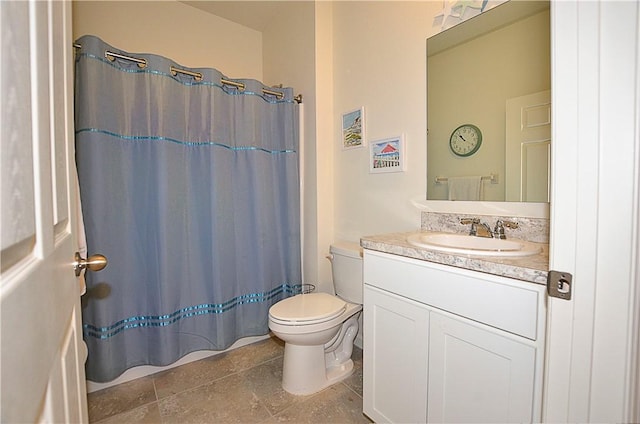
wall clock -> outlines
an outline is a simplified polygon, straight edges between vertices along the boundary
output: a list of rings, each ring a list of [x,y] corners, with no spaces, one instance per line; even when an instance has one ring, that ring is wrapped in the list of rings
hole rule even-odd
[[[467,157],[472,155],[477,152],[481,145],[482,141],[482,134],[480,130],[477,126],[470,124],[463,124],[454,130],[451,134],[449,144],[453,153],[461,157]]]

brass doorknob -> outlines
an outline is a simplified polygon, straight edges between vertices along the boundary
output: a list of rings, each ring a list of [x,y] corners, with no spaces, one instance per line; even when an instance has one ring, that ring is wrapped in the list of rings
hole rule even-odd
[[[80,275],[83,269],[87,269],[93,271],[99,271],[107,266],[107,259],[104,255],[98,254],[93,255],[84,260],[80,255],[79,252],[75,252],[75,258],[74,267],[76,278]]]

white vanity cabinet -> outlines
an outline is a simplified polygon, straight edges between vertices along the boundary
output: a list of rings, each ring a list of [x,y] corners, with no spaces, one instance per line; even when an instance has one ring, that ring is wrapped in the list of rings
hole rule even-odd
[[[429,422],[531,422],[540,420],[545,309],[545,286],[368,250],[364,251],[364,413],[376,422],[416,423]]]
[[[429,310],[423,305],[365,284],[364,294],[363,377],[363,409],[365,414],[375,422],[416,423],[426,422],[427,404]]]

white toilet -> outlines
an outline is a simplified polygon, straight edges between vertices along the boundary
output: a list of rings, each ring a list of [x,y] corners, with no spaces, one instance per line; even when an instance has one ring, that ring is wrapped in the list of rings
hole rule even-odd
[[[358,321],[363,303],[362,250],[358,244],[347,242],[336,242],[330,248],[333,280],[337,296],[324,293],[300,294],[283,300],[273,305],[269,311],[269,327],[274,334],[285,342],[282,386],[285,391],[297,395],[308,395],[319,391],[350,376],[353,372],[353,362],[351,358],[354,340],[358,333],[359,326]]]

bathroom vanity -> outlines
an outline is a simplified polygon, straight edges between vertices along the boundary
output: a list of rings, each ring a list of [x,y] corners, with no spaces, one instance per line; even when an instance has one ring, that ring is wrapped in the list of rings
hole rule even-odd
[[[407,243],[408,233],[366,237],[361,240],[364,251],[364,374],[363,405],[364,413],[375,422],[531,422],[540,420],[546,312],[545,298],[548,257],[546,246],[539,256],[517,259],[480,258],[466,255],[445,254],[415,247]]]

